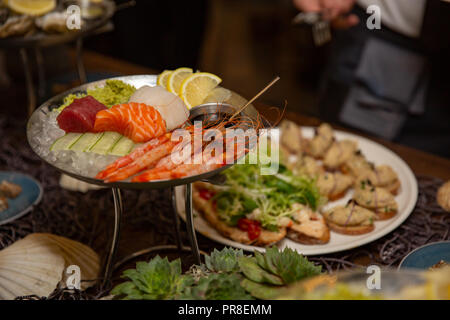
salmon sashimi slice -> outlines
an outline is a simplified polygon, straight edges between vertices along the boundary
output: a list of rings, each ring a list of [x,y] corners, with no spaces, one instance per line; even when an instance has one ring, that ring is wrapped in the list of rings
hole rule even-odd
[[[151,106],[141,103],[133,103],[115,105],[109,109],[103,110],[97,113],[93,130],[94,132],[113,131],[120,133],[137,143],[142,142],[146,142],[154,138],[156,138],[166,133],[166,126],[165,121],[157,110]]]

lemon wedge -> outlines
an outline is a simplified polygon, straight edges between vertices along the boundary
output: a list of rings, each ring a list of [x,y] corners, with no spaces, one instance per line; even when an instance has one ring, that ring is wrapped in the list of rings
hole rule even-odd
[[[45,14],[53,10],[56,6],[56,0],[8,0],[7,4],[10,9],[17,13],[21,14],[32,15],[37,16]]]
[[[161,86],[165,88],[167,88],[167,84],[168,78],[172,73],[174,71],[170,70],[165,70],[160,74],[158,75],[157,80],[157,85]]]
[[[191,75],[192,75],[193,71],[191,68],[186,68],[182,67],[184,68],[179,68],[173,71],[169,76],[167,80],[167,89],[171,92],[176,94],[179,95],[181,85],[185,79]]]
[[[189,109],[200,104],[202,104],[206,97],[210,94],[213,89],[215,89],[222,80],[217,76],[213,74],[205,72],[199,72],[191,75],[186,78],[181,85],[180,92],[180,96],[183,100],[188,108]]]

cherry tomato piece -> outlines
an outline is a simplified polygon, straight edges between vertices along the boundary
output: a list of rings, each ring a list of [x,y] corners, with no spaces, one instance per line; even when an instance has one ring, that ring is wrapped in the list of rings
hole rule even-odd
[[[206,200],[210,200],[215,194],[214,192],[207,189],[201,189],[199,192],[199,196],[204,199]]]

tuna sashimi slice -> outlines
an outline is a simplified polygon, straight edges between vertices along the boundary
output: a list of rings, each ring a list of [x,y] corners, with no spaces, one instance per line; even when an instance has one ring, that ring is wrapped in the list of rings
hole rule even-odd
[[[73,132],[82,133],[89,132],[93,130],[97,113],[102,110],[107,109],[107,107],[101,103],[91,96],[87,96],[79,99],[76,99],[68,106],[58,115],[57,120],[59,127],[63,130],[67,132]]]

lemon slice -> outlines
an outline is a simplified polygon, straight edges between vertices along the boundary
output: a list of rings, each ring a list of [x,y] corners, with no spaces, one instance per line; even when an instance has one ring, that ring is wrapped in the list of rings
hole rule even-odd
[[[215,87],[217,88],[213,89],[203,101],[202,103],[213,103],[215,102],[222,103],[230,99],[232,95],[231,91],[227,89],[220,87]]]
[[[7,4],[11,10],[21,14],[34,15],[36,16],[45,14],[53,10],[56,6],[56,0],[8,0]]]
[[[175,70],[169,75],[169,76],[167,80],[167,88],[169,91],[178,95],[179,94],[181,85],[185,79],[193,73],[193,70],[189,68],[179,68]]]
[[[199,72],[194,74],[193,74],[186,78],[181,85],[180,92],[180,96],[183,100],[188,108],[189,109],[200,104],[202,104],[205,99],[211,92],[222,80],[217,76],[213,74],[204,72]]]
[[[167,88],[167,84],[168,78],[172,73],[174,71],[170,70],[165,70],[160,74],[158,75],[157,80],[157,85],[161,86],[165,88]]]

